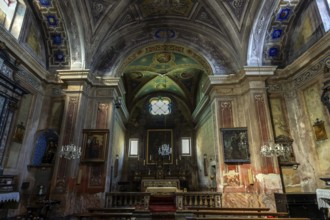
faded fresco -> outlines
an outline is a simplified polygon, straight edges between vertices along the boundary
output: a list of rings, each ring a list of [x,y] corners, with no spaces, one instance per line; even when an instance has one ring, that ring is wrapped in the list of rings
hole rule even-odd
[[[37,27],[35,23],[31,20],[30,20],[22,27],[24,27],[23,32],[22,30],[24,44],[26,48],[30,51],[31,51],[31,55],[44,64],[46,63],[45,55],[46,53],[45,48],[40,30]]]
[[[198,130],[196,134],[196,140],[198,163],[199,171],[200,184],[202,188],[208,188],[210,187],[209,182],[209,177],[204,175],[204,160],[203,161],[204,155],[205,155],[207,163],[205,164],[207,167],[210,159],[210,158],[214,158],[216,153],[215,154],[214,137],[214,127],[212,117],[209,117]]]
[[[287,122],[286,116],[283,114],[286,112],[284,108],[283,110],[282,102],[280,98],[271,98],[270,101],[272,117],[273,117],[273,124],[274,128],[275,136],[283,135],[286,136],[290,136],[289,128]]]
[[[305,51],[318,39],[322,36],[322,32],[321,30],[323,26],[322,24],[322,20],[318,17],[315,14],[316,9],[317,11],[316,1],[311,1],[310,6],[305,9],[296,21],[295,29],[291,31],[293,33],[287,36],[291,36],[291,38],[290,43],[291,41],[290,56],[291,56],[295,57]]]
[[[321,101],[320,96],[320,91],[322,91],[318,84],[314,84],[304,90],[304,97],[306,105],[308,116],[310,121],[310,125],[312,126],[318,121],[324,121],[324,123],[325,131],[328,135],[330,131],[328,121],[326,120],[326,116],[324,110],[324,106]],[[329,143],[330,143],[329,139],[325,139],[319,140],[314,131],[312,127],[311,130],[312,133],[311,135],[314,139],[316,144],[316,149],[318,154],[320,170],[321,172],[324,171],[329,170],[330,159],[328,155],[329,155],[330,148]]]

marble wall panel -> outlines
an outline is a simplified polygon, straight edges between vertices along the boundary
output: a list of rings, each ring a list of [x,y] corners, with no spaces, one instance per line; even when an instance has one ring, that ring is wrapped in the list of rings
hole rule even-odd
[[[271,209],[269,210],[276,211],[274,195],[272,194],[267,194],[247,193],[239,193],[235,192],[237,193],[223,193],[222,198],[222,206],[225,207],[255,207],[253,208],[266,207]]]

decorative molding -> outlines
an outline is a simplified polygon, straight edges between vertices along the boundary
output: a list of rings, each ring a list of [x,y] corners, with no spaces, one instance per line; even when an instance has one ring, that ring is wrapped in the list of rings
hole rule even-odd
[[[248,66],[253,65],[258,66],[262,64],[263,49],[264,41],[266,34],[268,25],[272,16],[269,16],[274,10],[280,1],[281,0],[275,0],[273,1],[262,1],[262,5],[259,7],[261,8],[258,15],[255,17],[258,19],[256,19],[251,32],[248,51],[247,62]]]
[[[22,64],[20,65],[23,65],[29,68],[38,78],[42,79],[46,79],[47,75],[51,74],[41,65],[31,56],[30,56],[29,52],[18,43],[16,39],[14,39],[10,33],[8,33],[0,24],[0,35],[1,41],[3,41],[8,49],[11,53],[15,54],[19,60],[21,60]]]
[[[277,68],[277,66],[244,66],[245,75],[250,76],[269,76],[274,75],[274,73]]]
[[[227,0],[223,1],[223,3],[224,5],[231,17],[234,21],[238,30],[242,30],[241,29],[244,19],[247,7],[248,6],[250,1],[248,0]]]
[[[42,82],[31,74],[25,71],[17,71],[16,74],[17,78],[21,80],[25,83],[29,85],[33,88],[40,91],[42,88]]]
[[[50,67],[62,67],[69,66],[70,62],[70,53],[65,29],[63,20],[56,4],[57,1],[49,1],[50,4],[43,4],[46,2],[41,1],[33,0],[33,4],[39,16],[39,18],[45,33],[47,33],[48,38],[46,42],[49,52],[49,59],[48,59]],[[60,44],[54,43],[53,35],[56,35],[61,38]]]
[[[212,28],[217,30],[221,32],[221,29],[218,23],[212,15],[204,7],[200,7],[197,13],[195,20],[197,22],[199,22]]]

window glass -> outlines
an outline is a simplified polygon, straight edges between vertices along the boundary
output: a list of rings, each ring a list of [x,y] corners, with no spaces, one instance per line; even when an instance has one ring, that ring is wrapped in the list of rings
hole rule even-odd
[[[181,148],[182,154],[183,155],[191,155],[191,139],[188,137],[183,137],[181,140],[182,150]]]
[[[130,139],[129,142],[129,156],[137,156],[138,154],[138,139]]]
[[[167,97],[154,97],[149,100],[149,112],[153,115],[167,115],[171,113],[171,99]]]

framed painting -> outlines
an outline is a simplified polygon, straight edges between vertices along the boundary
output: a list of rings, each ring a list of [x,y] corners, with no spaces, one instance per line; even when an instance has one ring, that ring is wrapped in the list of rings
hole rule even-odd
[[[315,136],[316,140],[318,141],[327,139],[327,133],[325,128],[324,121],[317,118],[313,125]]]
[[[82,162],[104,162],[108,143],[109,130],[105,129],[84,129],[83,132],[83,144],[82,142],[83,149]]]
[[[151,129],[147,130],[147,156],[146,160],[148,164],[155,164],[161,162],[164,164],[172,164],[173,162],[173,131],[170,129]]]
[[[91,166],[89,166],[89,168],[88,188],[103,188],[104,186],[105,177],[104,170],[104,165],[102,164],[95,164]]]
[[[248,163],[250,162],[250,158],[248,141],[248,137],[247,128],[223,128],[221,129],[223,145],[224,153],[224,162],[227,163]]]

